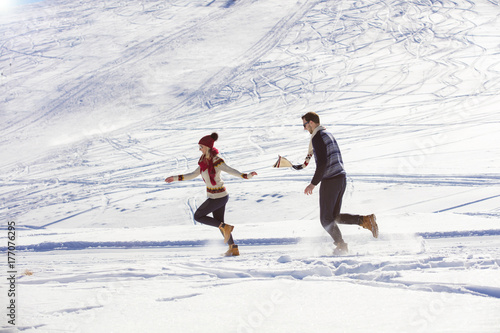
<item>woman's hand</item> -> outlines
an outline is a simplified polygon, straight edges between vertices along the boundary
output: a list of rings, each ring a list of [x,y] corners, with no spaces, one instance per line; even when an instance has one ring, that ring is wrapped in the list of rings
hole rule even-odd
[[[175,177],[171,176],[167,178],[166,177],[165,182],[170,183],[174,182],[174,178]]]
[[[252,176],[253,178],[253,176],[257,176],[258,175],[257,172],[254,171],[250,173]]]

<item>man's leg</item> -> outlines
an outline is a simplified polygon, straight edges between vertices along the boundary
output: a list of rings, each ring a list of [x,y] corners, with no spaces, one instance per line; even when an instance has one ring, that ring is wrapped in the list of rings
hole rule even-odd
[[[359,215],[347,214],[339,214],[337,219],[336,220],[337,223],[340,224],[359,225],[363,224],[362,223],[363,216]]]
[[[362,215],[344,214],[340,214],[342,204],[342,200],[346,186],[346,178],[341,176],[328,180],[322,181],[322,188],[324,183],[327,183],[330,188],[331,193],[325,194],[329,196],[333,205],[333,213],[335,225],[330,227],[336,235],[338,227],[337,224],[358,225],[372,232],[373,237],[378,238],[378,226],[376,222],[376,218],[374,214],[364,216]],[[329,222],[331,218],[328,206],[328,203],[325,203],[326,209],[325,213],[326,215],[324,221],[322,213],[320,213],[322,218],[322,223],[326,230],[325,224],[330,226]],[[320,202],[321,200],[321,188],[320,190]],[[333,235],[329,232],[337,243]],[[325,199],[326,202],[329,199]],[[340,235],[340,230],[338,232]]]
[[[342,194],[338,198],[335,208],[335,212],[334,213],[336,217],[335,222],[339,224],[357,225],[369,230],[372,232],[373,237],[378,238],[378,226],[376,222],[376,218],[374,214],[363,216],[364,215],[344,214],[340,214],[341,207],[343,194],[344,194],[346,185],[346,180],[344,176],[343,181],[342,190]]]
[[[334,213],[336,223],[340,224],[361,225],[362,223],[363,216],[359,215],[347,214],[340,214],[341,209],[343,196],[345,192],[346,186],[346,179],[344,175],[344,177],[340,177],[336,185],[338,189],[339,193],[336,200],[333,215]]]
[[[319,193],[320,199],[320,220],[324,229],[330,234],[336,244],[344,243],[341,232],[336,222],[336,218],[339,214],[342,202],[342,197],[345,191],[345,177],[337,177],[332,179],[322,180]]]

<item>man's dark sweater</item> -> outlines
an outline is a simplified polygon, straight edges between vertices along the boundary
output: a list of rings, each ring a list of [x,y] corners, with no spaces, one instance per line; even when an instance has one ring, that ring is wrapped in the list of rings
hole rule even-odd
[[[316,164],[316,170],[313,178],[310,184],[318,185],[321,180],[333,178],[346,173],[344,169],[341,153],[337,143],[333,135],[325,130],[319,130],[313,138],[312,142]]]

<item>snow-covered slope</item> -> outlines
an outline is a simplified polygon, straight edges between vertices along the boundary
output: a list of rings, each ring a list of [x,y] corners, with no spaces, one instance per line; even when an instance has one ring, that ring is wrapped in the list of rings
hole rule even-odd
[[[498,91],[500,87],[500,13],[497,1],[347,1],[179,0],[131,2],[47,0],[0,14],[0,188],[2,227],[12,220],[17,224],[18,270],[34,273],[19,276],[19,328],[24,332],[80,331],[85,332],[186,332],[332,332],[425,332],[495,332],[499,331],[500,192]],[[314,163],[303,172],[271,168],[279,153],[298,163],[305,157],[309,138],[299,118],[308,111],[316,111],[340,144],[349,179],[343,211],[377,214],[381,236],[375,241],[366,230],[342,227],[352,255],[332,258],[332,245],[318,222],[317,197],[302,194],[314,171]],[[260,174],[247,182],[226,176],[230,197],[225,219],[236,226],[234,237],[240,245],[241,258],[220,258],[224,250],[217,230],[193,223],[192,214],[206,197],[202,179],[166,185],[164,177],[194,170],[199,156],[197,140],[214,131],[219,132],[218,148],[228,164],[242,171],[256,171]]]

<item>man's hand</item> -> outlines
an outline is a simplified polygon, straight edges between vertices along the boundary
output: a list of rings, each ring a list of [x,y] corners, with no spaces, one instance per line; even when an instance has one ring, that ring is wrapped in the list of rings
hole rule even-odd
[[[165,182],[170,183],[174,181],[174,178],[175,177],[171,176],[167,178],[166,177]]]
[[[306,195],[310,195],[312,194],[315,187],[315,185],[311,184],[309,184],[304,191],[304,192]]]

